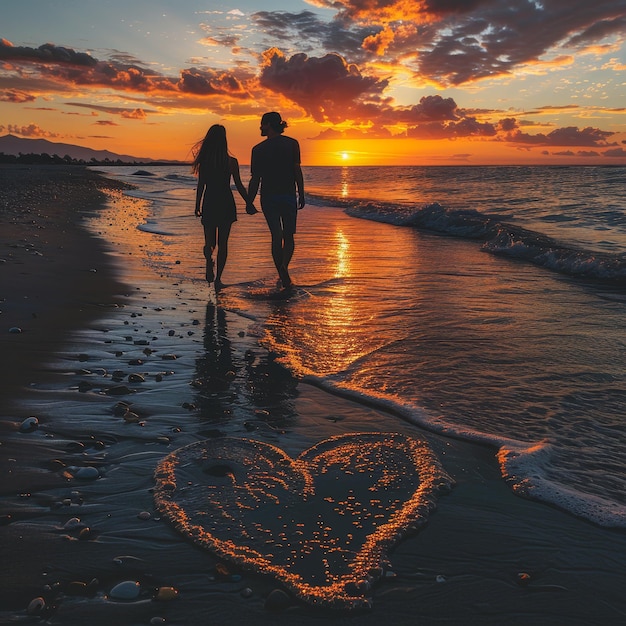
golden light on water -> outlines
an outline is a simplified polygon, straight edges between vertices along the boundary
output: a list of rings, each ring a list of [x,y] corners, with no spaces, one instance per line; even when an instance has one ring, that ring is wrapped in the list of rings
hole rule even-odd
[[[334,252],[336,259],[334,270],[334,278],[342,278],[348,276],[350,272],[350,244],[349,240],[342,230],[338,230],[335,234],[335,243]]]
[[[350,193],[350,188],[349,184],[350,180],[349,176],[350,172],[348,167],[343,167],[341,173],[341,182],[340,180],[341,188],[341,198],[348,198]]]
[[[156,470],[155,504],[157,508],[187,538],[245,569],[272,576],[283,583],[300,599],[311,604],[341,609],[363,608],[370,605],[371,586],[381,575],[388,550],[408,532],[423,526],[435,504],[437,493],[453,484],[427,443],[395,433],[353,433],[324,440],[293,459],[275,446],[247,439],[221,438],[197,442],[174,452],[163,459]]]

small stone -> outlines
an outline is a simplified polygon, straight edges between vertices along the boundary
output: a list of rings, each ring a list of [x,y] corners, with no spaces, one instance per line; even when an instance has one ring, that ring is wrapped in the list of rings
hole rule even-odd
[[[178,357],[174,354],[164,354],[160,356],[164,360],[176,360],[177,358]]]
[[[118,396],[119,395],[127,395],[133,393],[133,390],[125,385],[117,385],[107,389],[105,393],[108,395]]]
[[[150,512],[146,511],[143,511],[138,514],[138,519],[146,521],[146,520],[150,520],[152,516]]]
[[[251,588],[247,587],[241,591],[241,597],[245,598],[246,599],[251,598],[253,594],[253,590]]]
[[[135,581],[124,581],[114,586],[110,592],[110,598],[117,600],[132,600],[137,598],[141,591],[141,586],[139,582]]]
[[[89,527],[85,527],[79,532],[78,539],[82,541],[86,541],[93,537],[93,532]]]
[[[527,586],[531,581],[531,575],[525,572],[519,572],[517,576],[517,580],[518,584],[522,586]]]
[[[152,618],[151,618],[149,622],[150,626],[159,626],[165,624],[166,624],[166,619],[162,617],[156,616]]]
[[[435,579],[437,583],[442,583],[446,582],[446,580],[445,576],[441,575],[437,575]]]
[[[85,524],[77,517],[73,517],[64,524],[63,529],[70,531],[84,528]]]
[[[100,477],[100,473],[98,469],[91,466],[75,468],[69,468],[73,476],[78,479],[85,480],[94,480]]]
[[[37,615],[41,613],[46,607],[46,603],[43,597],[37,597],[30,601],[26,611],[28,615]]]
[[[65,590],[65,594],[72,596],[87,596],[87,583],[80,581],[72,581],[67,584]]]
[[[11,334],[20,334],[22,333],[22,329],[19,327],[11,327],[8,332]]]
[[[25,433],[29,433],[35,431],[39,426],[39,422],[37,418],[32,416],[27,418],[21,423],[19,428],[20,432]]]
[[[123,556],[118,556],[113,559],[114,564],[121,567],[125,566],[134,567],[138,567],[144,560],[130,555],[121,555]]]
[[[140,416],[133,412],[128,410],[124,413],[123,418],[125,422],[130,423],[138,423],[140,420]]]
[[[129,409],[130,405],[124,402],[118,402],[113,408],[113,414],[116,416],[123,416]]]
[[[87,595],[92,596],[96,593],[100,583],[98,579],[97,578],[93,578],[86,586],[86,591]]]
[[[291,600],[287,593],[279,589],[274,589],[268,596],[265,603],[265,609],[272,611],[280,611],[285,609],[290,606]]]
[[[145,379],[141,374],[133,373],[128,376],[128,381],[131,383],[141,383],[145,382]]]
[[[160,587],[157,592],[155,599],[159,601],[170,601],[176,599],[178,596],[178,590],[172,587]]]

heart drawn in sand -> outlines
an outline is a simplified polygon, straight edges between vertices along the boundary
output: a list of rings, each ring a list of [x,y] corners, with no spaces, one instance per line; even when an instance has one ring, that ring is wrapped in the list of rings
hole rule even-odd
[[[416,529],[425,523],[439,491],[447,490],[453,483],[425,442],[394,433],[354,433],[324,440],[293,459],[277,447],[251,439],[223,438],[207,440],[188,445],[166,456],[156,468],[155,506],[183,535],[217,555],[246,569],[273,576],[304,601],[315,605],[346,609],[370,606],[369,593],[371,585],[381,574],[387,551],[408,531]]]

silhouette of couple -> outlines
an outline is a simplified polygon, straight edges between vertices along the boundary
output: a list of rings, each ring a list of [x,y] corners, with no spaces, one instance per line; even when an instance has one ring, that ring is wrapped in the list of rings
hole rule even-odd
[[[296,231],[297,211],[305,206],[304,185],[300,159],[300,147],[296,140],[283,134],[287,124],[277,112],[268,112],[262,116],[260,127],[261,135],[266,139],[253,147],[251,155],[251,177],[247,191],[242,183],[237,159],[229,154],[225,127],[217,124],[210,127],[204,139],[195,146],[192,170],[198,177],[195,206],[195,215],[201,217],[205,238],[204,255],[206,259],[206,281],[214,283],[216,291],[224,286],[221,279],[227,259],[229,234],[233,223],[237,220],[236,207],[230,184],[232,178],[238,191],[246,204],[246,212],[251,215],[258,212],[253,203],[260,188],[261,207],[271,234],[271,252],[283,289],[290,290],[293,285],[288,269],[295,247],[294,235]],[[212,256],[216,250],[216,266]]]

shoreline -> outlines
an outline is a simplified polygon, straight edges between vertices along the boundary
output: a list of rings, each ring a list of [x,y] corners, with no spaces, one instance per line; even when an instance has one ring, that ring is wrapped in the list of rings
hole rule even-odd
[[[101,176],[83,166],[38,166],[0,165],[0,218],[2,225],[0,233],[0,296],[1,350],[6,363],[11,365],[0,378],[0,410],[3,416],[10,408],[10,398],[42,374],[42,365],[61,349],[71,332],[99,316],[103,308],[117,306],[128,291],[128,287],[120,282],[113,261],[103,240],[91,234],[82,223],[84,215],[102,208],[109,199],[104,191],[119,192],[127,187],[123,184]],[[11,333],[9,329],[18,329],[22,332]]]
[[[16,218],[2,234],[3,249],[15,252],[11,266],[22,271],[13,275],[18,314],[39,314],[22,334],[3,336],[22,362],[11,375],[14,385],[3,383],[13,399],[14,416],[2,409],[2,474],[0,548],[6,563],[0,582],[0,620],[26,618],[26,606],[40,595],[51,608],[51,624],[137,624],[159,616],[172,623],[201,624],[228,624],[241,619],[257,624],[319,624],[319,620],[375,626],[384,617],[397,624],[529,624],[617,624],[626,614],[624,601],[626,534],[593,525],[554,508],[513,495],[501,478],[492,449],[424,433],[410,424],[391,422],[382,411],[342,398],[290,377],[258,347],[256,335],[247,335],[247,321],[206,301],[206,285],[200,281],[187,286],[142,278],[141,271],[113,258],[106,243],[86,233],[77,217],[107,204],[100,189],[120,190],[122,186],[87,170],[56,171],[22,172],[21,185],[34,179],[38,185],[16,192],[25,204],[2,213]],[[321,440],[345,432],[386,431],[391,423],[395,430],[427,439],[457,483],[451,493],[441,496],[427,526],[395,546],[386,565],[387,574],[373,590],[374,608],[362,614],[324,612],[291,599],[284,611],[267,610],[266,599],[280,585],[270,578],[233,569],[238,579],[227,580],[216,575],[217,560],[154,515],[154,466],[168,454],[188,444],[232,432],[273,442],[293,456]],[[137,579],[145,589],[173,587],[180,593],[174,602],[155,601],[149,591],[135,602],[112,602],[108,596],[115,583]],[[114,413],[118,399],[110,373],[122,369],[121,383],[132,389],[120,398],[130,402],[140,421],[132,424]],[[29,414],[42,416],[41,428],[31,433],[16,434],[16,425]],[[98,468],[98,481],[80,480],[71,474],[74,466]],[[215,386],[202,396],[192,387],[202,369]],[[61,201],[50,203],[50,186],[65,180],[69,186]],[[32,311],[30,295],[42,282],[38,310]],[[146,381],[129,386],[128,375],[139,371]],[[232,351],[230,361],[222,361],[224,337]],[[143,354],[143,362],[138,371],[129,363]],[[26,338],[33,346],[24,350],[18,340]],[[73,277],[56,289],[59,276]],[[176,361],[161,358],[175,353]]]

